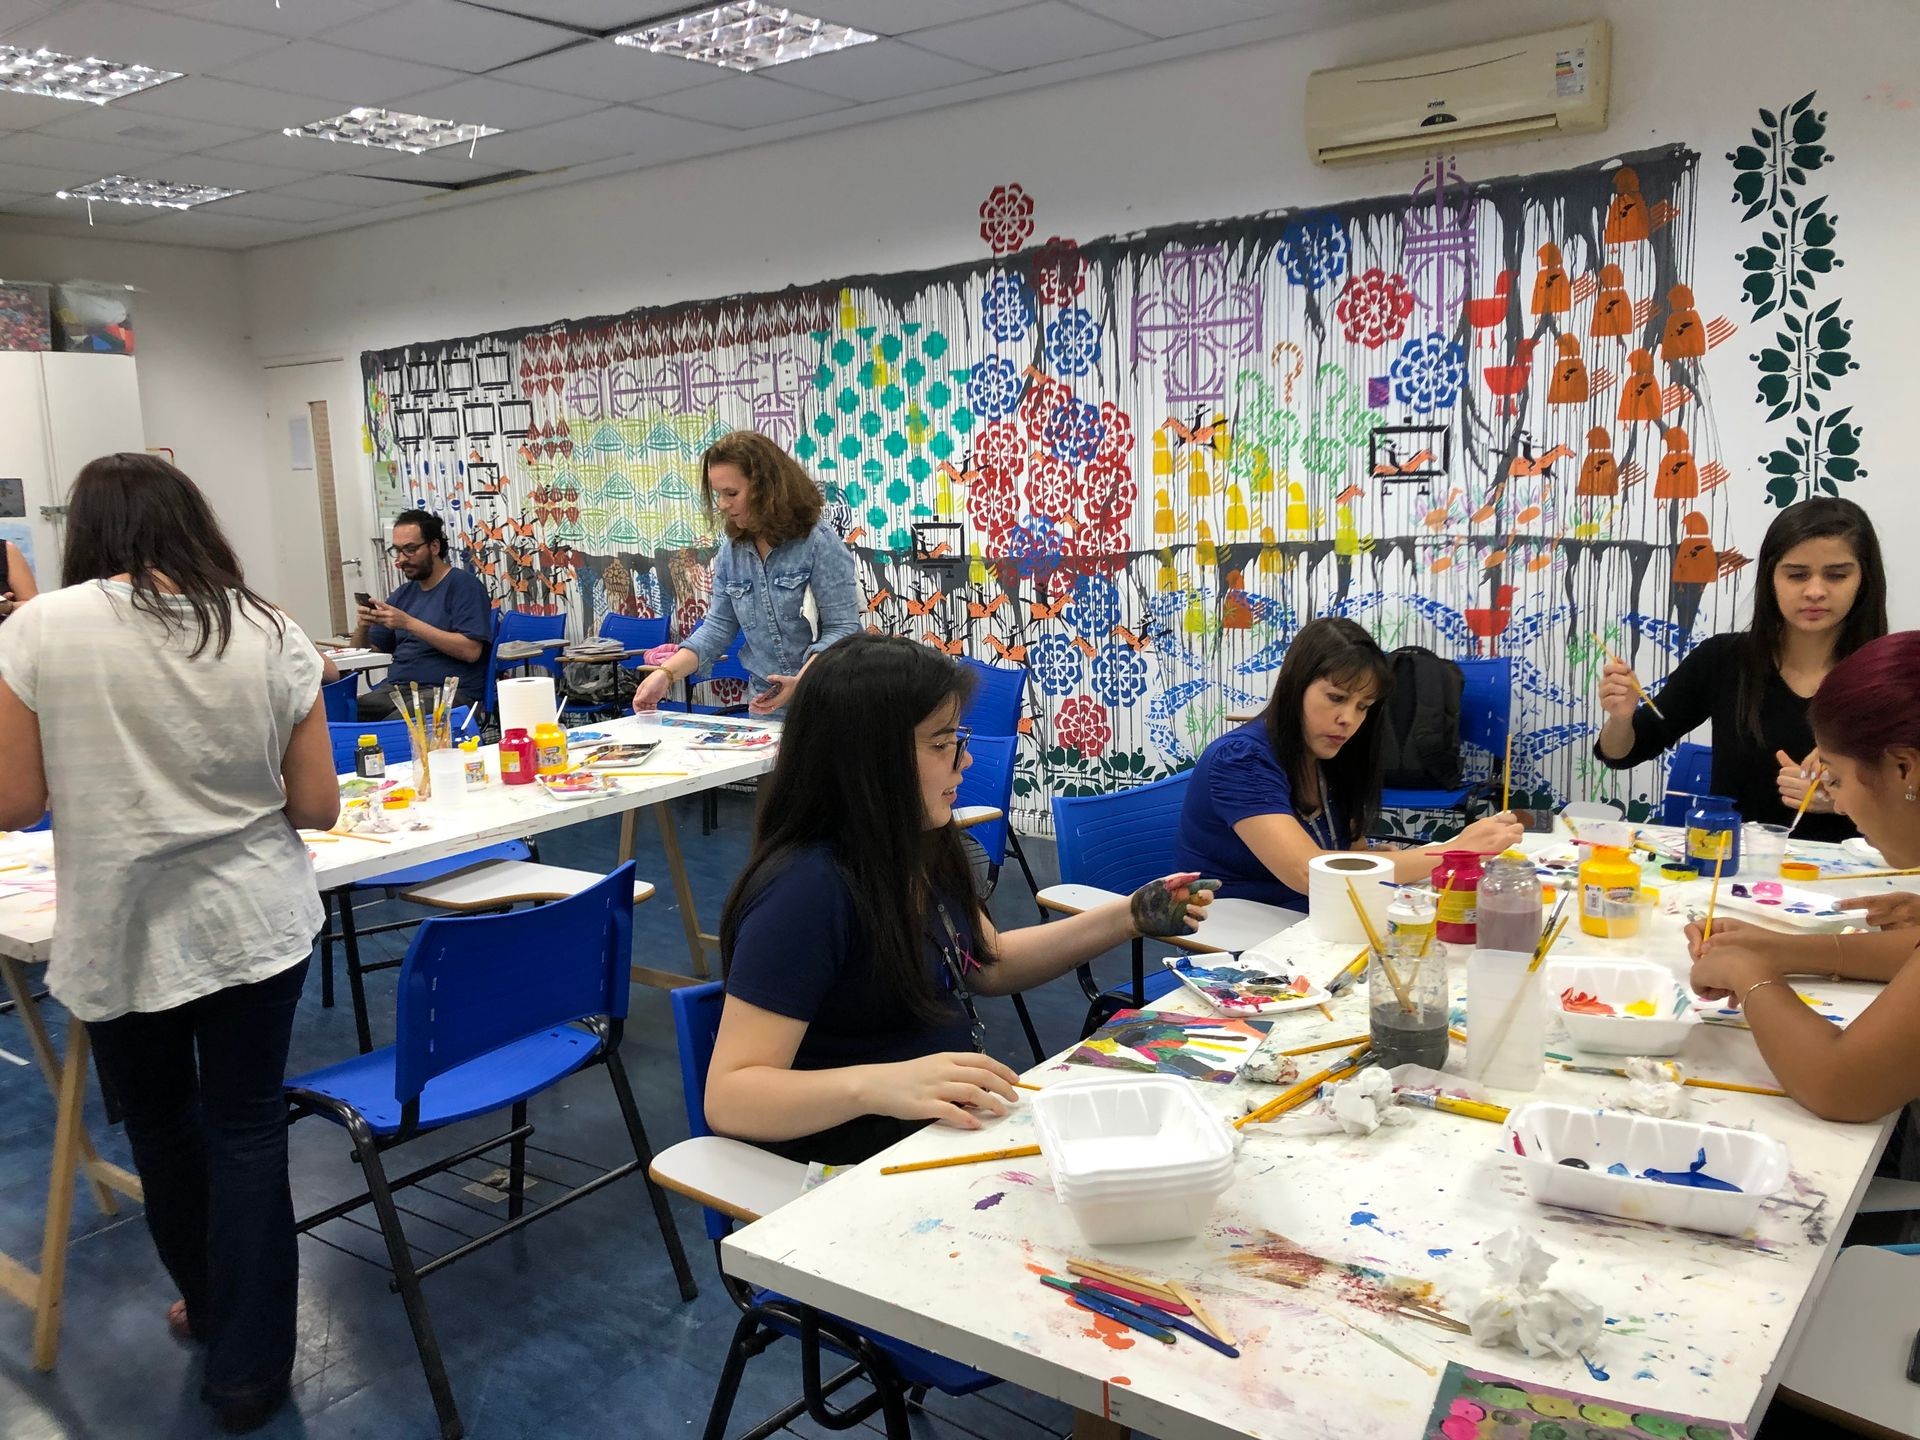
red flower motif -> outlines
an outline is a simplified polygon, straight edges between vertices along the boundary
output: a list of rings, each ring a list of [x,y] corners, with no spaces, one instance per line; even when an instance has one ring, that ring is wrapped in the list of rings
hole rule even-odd
[[[1072,567],[1076,573],[1115,575],[1124,570],[1128,564],[1130,540],[1121,521],[1111,517],[1095,517],[1090,515],[1088,521],[1075,531],[1072,548]]]
[[[979,208],[981,237],[996,255],[1010,254],[1020,249],[1034,233],[1033,200],[1018,183],[996,186]]]
[[[1010,420],[1001,420],[985,427],[976,439],[973,452],[974,465],[983,472],[994,469],[1010,483],[1020,476],[1024,467],[1026,448],[1018,427]]]
[[[1415,302],[1403,276],[1397,273],[1388,274],[1377,266],[1350,275],[1335,305],[1335,313],[1349,341],[1376,349],[1391,340],[1399,340],[1405,333]]]
[[[1057,521],[1068,517],[1073,506],[1075,489],[1073,467],[1052,455],[1042,453],[1036,455],[1027,479],[1028,511]]]
[[[1096,459],[1086,467],[1082,480],[1082,512],[1090,524],[1118,526],[1132,514],[1136,492],[1130,466],[1124,459]]]
[[[1129,467],[1134,444],[1133,428],[1130,415],[1109,400],[1101,402],[1100,411],[1101,437],[1094,456],[1095,461],[1116,461],[1124,467]]]
[[[1058,379],[1036,372],[1022,398],[1019,413],[1027,438],[1036,443],[1041,441],[1056,410],[1070,404],[1074,398],[1071,387]]]
[[[1067,699],[1061,707],[1056,720],[1056,733],[1062,742],[1076,749],[1086,758],[1100,758],[1105,754],[1113,736],[1106,708],[1092,696],[1078,695]]]
[[[1016,518],[1016,505],[1012,483],[991,483],[986,473],[970,487],[966,504],[968,520],[977,533],[986,537],[990,550],[997,554],[1004,554],[1008,537]]]
[[[1075,239],[1057,237],[1050,238],[1035,257],[1032,274],[1032,286],[1039,303],[1059,306],[1067,304],[1084,292],[1086,282],[1084,266]]]

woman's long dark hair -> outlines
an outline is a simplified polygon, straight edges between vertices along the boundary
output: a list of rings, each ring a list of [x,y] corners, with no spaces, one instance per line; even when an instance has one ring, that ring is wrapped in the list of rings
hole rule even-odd
[[[123,452],[99,457],[81,468],[69,496],[62,566],[64,584],[71,585],[128,574],[133,592],[132,605],[178,635],[194,634],[191,655],[197,657],[212,644],[216,655],[223,654],[231,637],[235,610],[257,610],[278,635],[286,632],[279,612],[244,584],[242,569],[199,488],[175,466],[151,454]],[[194,616],[190,627],[175,600],[184,600]],[[157,575],[172,583],[172,592],[157,584]]]
[[[1295,796],[1302,794],[1312,766],[1318,763],[1327,788],[1321,799],[1349,829],[1345,844],[1354,845],[1369,833],[1377,817],[1383,782],[1382,724],[1393,676],[1385,654],[1362,626],[1345,618],[1321,618],[1304,625],[1289,647],[1262,719],[1274,754],[1287,771]],[[1303,703],[1310,685],[1322,678],[1343,689],[1367,688],[1376,699],[1357,731],[1330,762],[1316,762],[1307,745],[1302,724]]]
[[[1840,662],[1867,643],[1888,633],[1886,576],[1877,537],[1868,513],[1849,499],[1815,498],[1787,507],[1771,523],[1760,546],[1752,616],[1744,660],[1739,679],[1738,710],[1743,728],[1755,743],[1765,744],[1761,726],[1762,700],[1777,670],[1787,622],[1780,609],[1774,581],[1775,572],[1787,553],[1806,541],[1835,537],[1848,543],[1860,567],[1860,584],[1852,607],[1842,623],[1833,658]]]
[[[928,830],[919,778],[915,727],[945,706],[962,707],[971,687],[967,672],[933,648],[909,639],[860,633],[842,640],[820,654],[806,670],[788,710],[775,766],[761,794],[751,854],[725,905],[719,930],[723,969],[730,965],[742,910],[804,846],[827,845],[853,896],[858,925],[885,993],[907,1014],[932,1021],[951,1014],[928,971],[926,947],[934,897],[968,907],[976,960],[990,964],[993,958],[981,940],[981,912],[956,826]]]

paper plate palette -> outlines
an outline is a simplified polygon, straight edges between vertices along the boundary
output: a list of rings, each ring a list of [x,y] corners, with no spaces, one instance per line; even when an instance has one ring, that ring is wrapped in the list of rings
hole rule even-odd
[[[1275,972],[1267,968],[1246,963],[1248,956],[1235,957],[1202,957],[1209,963],[1199,964],[1186,957],[1170,957],[1162,961],[1184,987],[1206,1001],[1215,1010],[1228,1015],[1258,1015],[1279,1013],[1317,1006],[1330,998],[1327,991],[1300,975]]]
[[[617,792],[617,786],[605,777],[586,771],[570,771],[558,774],[538,776],[538,783],[546,793],[556,800],[567,801],[582,801]]]
[[[605,744],[596,746],[576,756],[577,765],[590,770],[621,768],[635,766],[647,760],[658,747],[658,741]]]
[[[1818,931],[1836,930],[1858,921],[1859,917],[1838,908],[1838,896],[1769,880],[1749,880],[1739,879],[1722,883],[1718,905],[1728,912],[1750,916],[1793,928]]]

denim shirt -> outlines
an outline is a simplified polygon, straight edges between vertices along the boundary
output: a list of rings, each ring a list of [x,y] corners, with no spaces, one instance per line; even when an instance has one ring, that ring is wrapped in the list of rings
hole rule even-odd
[[[714,562],[711,601],[703,622],[680,643],[698,655],[702,671],[724,656],[736,635],[745,635],[739,657],[752,678],[752,691],[765,692],[770,675],[795,675],[808,658],[856,631],[859,608],[853,552],[823,518],[808,535],[772,548],[763,560],[752,540],[724,540]],[[811,587],[818,621],[818,635],[804,612],[804,599]]]

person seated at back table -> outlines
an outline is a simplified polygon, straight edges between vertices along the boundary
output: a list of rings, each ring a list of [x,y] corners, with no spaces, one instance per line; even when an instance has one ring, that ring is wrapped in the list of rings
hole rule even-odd
[[[422,510],[403,511],[393,522],[389,552],[405,582],[384,602],[374,600],[361,607],[352,643],[394,655],[386,680],[358,697],[359,715],[364,722],[398,719],[390,692],[394,686],[418,684],[423,693],[452,677],[458,679],[458,704],[478,704],[485,696],[487,655],[494,629],[491,602],[483,583],[470,572],[451,566],[444,525],[439,517]]]
[[[1174,864],[1222,879],[1219,895],[1305,910],[1309,863],[1320,854],[1364,849],[1382,795],[1381,718],[1392,675],[1386,657],[1368,633],[1351,619],[1321,618],[1304,625],[1289,647],[1267,707],[1260,716],[1210,743],[1193,772],[1183,804]],[[1453,839],[1423,847],[1382,852],[1402,883],[1428,879],[1446,849],[1495,854],[1519,842],[1523,828],[1510,813],[1474,821]]]
[[[707,1080],[704,1109],[712,1129],[798,1160],[850,1165],[866,1159],[931,1120],[972,1131],[1016,1101],[1013,1070],[987,1053],[972,996],[1013,994],[1043,983],[1140,934],[1169,935],[1192,929],[1210,898],[1191,875],[1170,875],[1123,899],[1047,924],[998,933],[973,889],[952,813],[967,754],[968,731],[958,723],[971,682],[967,671],[917,640],[859,633],[823,651],[796,684],[775,766],[763,790],[750,857],[725,906],[719,934],[727,994]]]

